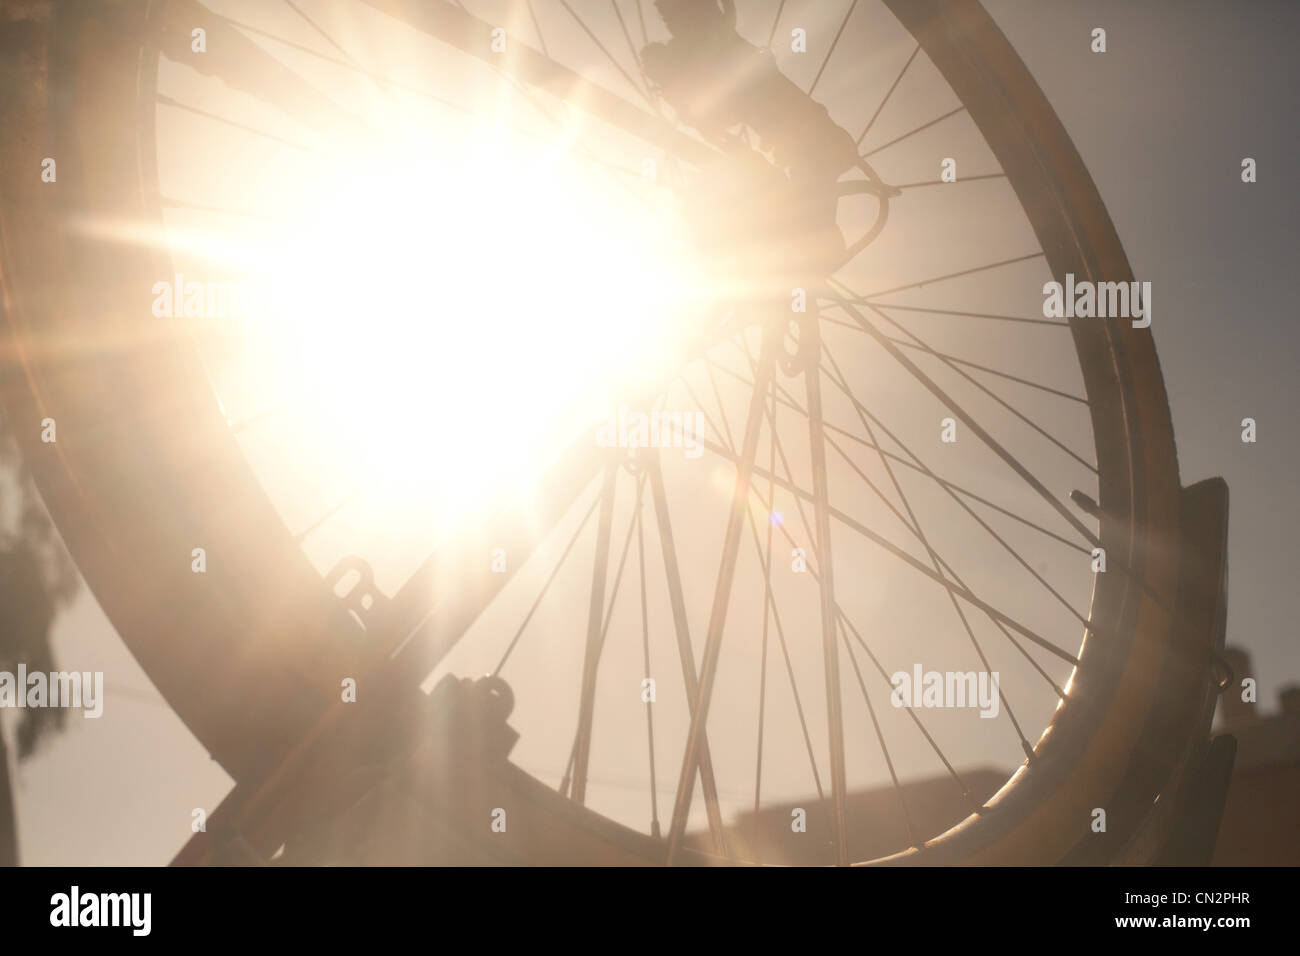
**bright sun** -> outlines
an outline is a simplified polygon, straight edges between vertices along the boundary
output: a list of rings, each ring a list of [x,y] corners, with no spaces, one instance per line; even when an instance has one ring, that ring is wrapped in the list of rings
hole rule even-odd
[[[455,141],[410,138],[370,148],[333,172],[315,191],[324,198],[315,214],[293,231],[263,273],[275,290],[274,320],[269,332],[285,388],[313,404],[330,441],[351,449],[358,472],[379,480],[395,503],[465,517],[508,496],[526,496],[532,479],[618,398],[647,394],[672,371],[672,356],[702,310],[689,256],[683,253],[665,190],[587,164],[562,147],[544,148],[486,127]]]

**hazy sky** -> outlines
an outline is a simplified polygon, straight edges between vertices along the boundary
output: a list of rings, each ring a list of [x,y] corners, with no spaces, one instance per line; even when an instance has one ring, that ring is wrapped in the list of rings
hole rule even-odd
[[[1300,196],[1293,184],[1300,141],[1300,71],[1293,42],[1300,33],[1300,5],[1282,0],[1230,3],[1211,0],[1156,0],[1081,2],[990,0],[985,4],[1025,61],[1070,133],[1105,201],[1137,277],[1151,281],[1161,303],[1153,331],[1169,397],[1183,484],[1221,474],[1230,488],[1230,592],[1227,640],[1250,650],[1263,704],[1274,709],[1278,686],[1300,680],[1300,643],[1289,603],[1300,558],[1300,512],[1293,497],[1300,452],[1292,423],[1300,405],[1296,372],[1300,337],[1292,287],[1300,254]],[[1098,24],[1107,28],[1108,53],[1093,55],[1084,39]],[[1241,158],[1256,158],[1260,179],[1250,186],[1240,181]],[[1259,422],[1259,442],[1252,445],[1239,440],[1245,416]]]
[[[1273,708],[1279,686],[1300,679],[1300,650],[1287,612],[1300,530],[1289,492],[1299,463],[1289,421],[1297,406],[1294,370],[1297,336],[1288,286],[1300,251],[1295,229],[1294,151],[1297,125],[1293,44],[1300,31],[1300,6],[1285,1],[1236,3],[1189,0],[1089,3],[1060,0],[986,0],[987,7],[1030,68],[1079,148],[1114,221],[1138,280],[1152,281],[1156,314],[1152,328],[1168,388],[1184,484],[1216,474],[1226,477],[1232,493],[1228,641],[1250,649],[1264,707]],[[18,772],[21,852],[26,863],[165,863],[190,835],[190,808],[215,806],[230,782],[162,703],[108,626],[88,593],[56,624],[56,649],[65,666],[107,672],[113,718],[93,722],[72,714],[67,731]],[[837,0],[802,5],[836,23],[845,5]],[[1240,160],[1257,159],[1260,180],[1251,186],[1240,182]],[[1090,31],[1100,25],[1108,31],[1108,53],[1090,53]],[[1243,416],[1259,422],[1258,444],[1239,441]]]

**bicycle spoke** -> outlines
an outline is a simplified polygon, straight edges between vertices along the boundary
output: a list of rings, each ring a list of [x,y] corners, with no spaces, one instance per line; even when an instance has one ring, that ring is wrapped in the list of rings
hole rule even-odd
[[[899,547],[832,505],[829,512],[832,517],[860,535],[876,544],[944,588],[952,591],[956,596],[1006,624],[1025,638],[1072,664],[1078,665],[1078,658],[1042,637],[1026,626],[980,598],[972,592],[951,582]],[[812,492],[778,476],[774,478],[776,484],[799,499],[812,502],[816,499]],[[729,462],[736,463],[733,455],[720,445],[704,438],[700,445]],[[765,468],[753,467],[752,474],[766,480],[770,474]],[[1096,625],[1089,623],[1086,628],[1094,633],[1105,634]]]
[[[872,482],[843,449],[833,442],[828,440],[831,445],[840,455],[854,472],[861,478],[900,521],[906,525],[907,521],[899,510],[889,501],[881,490]],[[995,625],[1048,683],[1059,697],[1065,697],[1064,693],[1055,682],[1015,638],[1001,621],[993,619]],[[960,587],[967,587],[962,578],[942,556],[938,555],[938,565],[936,569],[946,574]]]
[[[939,352],[919,342],[912,342],[893,336],[888,336],[889,340],[902,347],[921,351],[952,364],[966,366],[1006,380],[1084,405],[1089,404],[1087,399],[993,368],[946,353]],[[822,317],[822,321],[860,332],[860,327],[845,321]]]
[[[277,135],[176,100],[169,96],[160,93],[155,95],[158,103],[192,113],[231,127],[239,129],[252,135],[271,140],[301,151],[309,153],[317,153],[315,149]]]
[[[640,502],[638,502],[636,525],[638,560],[640,608],[642,630],[643,670],[646,679],[653,679],[650,656],[644,536],[641,518]],[[657,781],[655,758],[653,704],[648,698],[645,703],[646,707],[648,759],[650,783],[651,819],[651,836],[656,839],[661,837],[658,810]]]
[[[902,550],[874,532],[869,531],[861,524],[832,508],[830,510],[832,515],[877,543],[882,545],[896,555],[901,557],[910,564],[945,587],[949,592],[951,596],[971,593],[965,586],[959,583],[955,585],[947,580],[937,569],[928,568]],[[796,503],[806,534],[809,530],[808,524],[800,503],[800,498],[810,498],[809,492],[796,486],[794,482],[791,469],[778,440],[776,445],[786,476],[786,482],[776,480],[795,495]],[[914,458],[916,458],[915,454],[890,431],[873,415],[860,405],[850,392],[849,397],[859,410],[859,414],[868,416],[880,426],[883,431]],[[996,621],[1005,622],[1019,631],[1025,633],[1021,626],[1017,624],[1010,618],[980,600],[976,606],[980,606]],[[1077,659],[1062,649],[1040,637],[1033,635],[1030,639],[1036,643],[1069,660],[1077,665]],[[910,525],[909,521],[900,514],[874,484],[868,480],[867,483],[880,498],[900,519],[906,525]],[[1076,613],[1064,599],[1060,598],[1065,604],[1066,608],[1076,615],[1086,628],[1090,628],[1089,622],[1084,618]],[[838,446],[834,446],[847,461],[849,459]],[[850,465],[865,479],[864,475],[849,461]],[[1051,593],[1057,593],[1042,581]],[[918,457],[917,464],[923,464]],[[878,443],[873,441],[873,445],[878,447]],[[760,473],[760,478],[764,476]]]
[[[900,83],[921,49],[918,43],[889,88],[861,134],[855,144],[860,148],[863,142]]]
[[[699,745],[707,718],[733,580],[742,524],[748,509],[748,496],[762,417],[762,400],[768,378],[773,372],[775,342],[768,342],[765,346],[750,404],[744,439],[728,521],[706,638],[696,705],[693,713],[674,806],[667,857],[670,864],[674,861],[685,833],[690,803],[694,787]]]
[[[1004,321],[1018,323],[1052,326],[1068,330],[1070,326],[1067,321],[1058,321],[1047,319],[1029,318],[986,313],[930,308],[890,303],[874,302],[876,308],[892,311],[905,311],[931,314]]]
[[[822,426],[820,375],[818,366],[814,365],[805,375],[809,414],[810,451],[815,500],[814,506],[819,567],[822,575],[819,583],[828,715],[832,791],[834,806],[834,827],[838,865],[847,865],[847,829],[845,817],[847,790],[841,692],[838,661],[838,641],[835,614],[834,577],[830,526],[828,478],[825,451],[825,436]],[[822,349],[818,326],[813,322],[806,333],[814,338],[810,346],[816,355]]]
[[[958,785],[967,801],[975,812],[980,811],[980,806],[960,775],[934,739],[912,706],[906,704],[904,708],[933,751],[940,760],[948,773]],[[841,608],[839,614],[840,620],[857,641],[872,662],[885,684],[892,690],[894,686],[889,674],[858,632]]]
[[[978,806],[966,785],[937,744],[919,717],[910,705],[906,709],[913,721],[952,777],[958,784],[968,801],[974,806]],[[886,685],[892,690],[893,684],[888,674],[849,620],[842,608],[837,605],[836,612],[838,620],[851,631],[875,665]],[[787,488],[793,488],[793,482],[790,478],[788,466],[782,453],[783,466],[786,470],[787,478],[784,482],[776,478],[774,470],[769,471],[770,478],[769,485],[775,483]],[[796,503],[805,534],[811,537],[806,517],[796,498]],[[788,544],[793,547],[798,545],[783,524],[780,529]],[[760,500],[766,510],[770,511],[772,504],[770,496],[767,502]],[[814,568],[808,568],[815,581],[818,577],[818,571]],[[819,785],[818,796],[824,799]]]
[[[501,592],[522,562],[527,560],[600,471],[602,456],[588,435],[579,435],[539,482],[535,500],[540,506],[521,505],[493,516],[491,521],[442,543],[395,594],[389,606],[389,638],[379,646],[390,653],[393,672],[413,674],[419,681],[432,672],[488,604]],[[465,561],[465,554],[487,554],[495,546],[516,557],[505,573],[493,573],[485,562]]]
[[[648,91],[635,81],[604,43],[596,35],[586,23],[572,8],[567,0],[559,0],[561,6],[565,9],[611,64],[636,92],[643,97],[650,106],[654,109],[655,103]]]
[[[785,8],[787,0],[781,0],[776,11],[767,43],[767,48],[771,49],[775,39],[776,32],[779,26],[781,18]]]
[[[561,99],[580,104],[583,109],[608,123],[648,142],[655,143],[697,165],[705,165],[717,151],[658,117],[641,109],[518,41],[511,42],[504,53],[491,54],[491,26],[465,11],[443,5],[428,5],[406,0],[363,0],[369,5],[470,55],[490,62],[500,70],[536,87],[547,90]]]
[[[1077,516],[1053,495],[1025,466],[990,435],[983,427],[891,342],[850,303],[841,298],[841,303],[845,308],[873,338],[941,402],[956,415],[994,452],[1094,547],[1100,545],[1097,536],[1080,521]]]
[[[498,676],[508,660],[567,559],[600,503],[601,499],[598,495],[593,501],[544,583],[539,593],[516,631],[497,664],[491,672],[491,676]]]
[[[832,804],[826,797],[817,764],[815,751],[788,647],[785,632],[777,606],[774,599],[770,606],[773,624],[775,628],[795,707],[819,802],[827,808],[828,826],[835,828],[835,815]],[[751,538],[761,558],[762,549],[754,519],[747,506],[746,510],[748,515]],[[770,567],[766,567],[765,590],[771,590]],[[837,843],[837,860],[840,855]]]
[[[907,497],[888,462],[882,457],[882,463],[907,514],[907,523],[926,551],[935,572],[941,574],[941,563]],[[990,673],[992,669],[968,619],[953,593],[948,591],[950,603],[979,658],[985,673]],[[1004,689],[999,686],[999,694],[1008,717],[1014,728],[1025,752],[1032,757],[1032,748],[1025,738],[1018,721],[1005,695]],[[875,443],[875,437],[862,413],[862,405],[855,403],[862,423],[870,439]],[[843,376],[829,349],[822,349],[842,380]]]
[[[359,68],[360,64],[355,59],[341,44],[295,3],[291,0],[283,0],[284,3],[339,53],[353,66]]]
[[[646,461],[664,564],[688,707],[693,717],[698,691],[698,684],[689,629],[689,624],[660,460],[657,455],[647,455]],[[721,855],[726,853],[725,835],[714,773],[706,731],[702,730],[700,735],[699,758],[702,790],[715,851]]]
[[[875,494],[878,498],[904,525],[908,525],[908,521],[899,510],[838,444],[828,438],[828,443],[836,450],[844,461]],[[1001,621],[993,619],[993,622],[1012,644],[1047,682],[1060,698],[1065,694],[1055,682],[1015,638]],[[936,569],[946,574],[960,587],[967,587],[962,578],[941,555],[937,555],[938,563]],[[882,459],[886,460],[890,457],[876,444],[870,446],[880,452]]]
[[[911,706],[905,707],[915,724],[950,774],[958,784],[967,800],[975,808],[979,807],[971,793]],[[894,689],[890,677],[851,622],[841,607],[836,604],[837,619],[852,632],[875,665],[886,685]],[[775,478],[774,468],[770,472],[769,488],[774,481],[790,489],[794,488],[793,477],[783,451],[780,446],[775,425],[775,409],[773,405],[769,422],[775,448],[781,459],[786,478],[784,482]],[[811,538],[811,533],[806,516],[796,493],[796,506],[805,535]],[[788,544],[793,547],[797,544],[786,527],[781,524],[781,530]],[[773,504],[771,500],[764,502],[759,498],[766,510],[770,511]],[[809,568],[809,572],[817,581],[819,572],[814,568]]]
[[[820,804],[827,809],[828,825],[834,828],[834,813],[827,803],[803,704],[778,609],[773,598],[764,610],[769,610],[775,627],[803,738],[804,743]],[[766,554],[760,541],[752,511],[747,503],[745,509],[750,535],[764,571],[764,592],[770,596],[772,592],[772,583],[770,573],[770,544],[771,522],[768,522],[769,547]],[[773,421],[769,418],[770,458],[777,446]],[[724,410],[722,414],[724,427],[729,433]],[[729,442],[728,450],[734,455],[734,446]]]
[[[760,807],[764,729],[766,704],[766,687],[769,628],[773,605],[773,597],[771,585],[772,537],[773,520],[769,511],[761,565],[764,570],[764,593],[757,726],[756,758],[753,815],[754,825],[751,841],[757,858],[759,844],[757,831]],[[775,444],[770,436],[776,433],[772,428],[769,438],[769,474],[775,470]],[[772,402],[767,411],[769,422],[773,421],[775,397],[771,392]],[[769,479],[768,490],[768,501],[774,499],[774,483]]]
[[[968,789],[912,708],[908,705],[907,709],[914,722],[941,761],[955,779],[970,802],[974,803]],[[836,613],[839,621],[851,630],[865,651],[875,664],[886,684],[892,691],[893,685],[889,675],[884,669],[861,636],[852,625],[843,609],[836,604]],[[796,505],[805,535],[811,536],[806,516],[796,496]],[[793,478],[783,452],[780,455],[789,487],[793,487]],[[791,547],[796,544],[788,530],[782,524],[782,532]],[[810,568],[809,572],[817,581],[819,573],[815,568]],[[777,448],[780,453],[779,443]]]
[[[935,351],[917,335],[894,321],[882,311],[877,313],[914,339],[914,344],[899,341],[891,337],[884,337],[892,343],[919,350],[938,358],[953,371],[989,397],[1064,453],[1095,475],[1097,474],[1097,468],[1032,419],[967,373],[956,367],[954,360]],[[983,370],[1011,378],[1003,373],[978,366]],[[1066,397],[1087,404],[1086,400],[1059,393]],[[1024,384],[1041,387],[1027,381],[1019,380]]]
[[[965,183],[996,179],[1007,179],[1006,172],[964,176],[952,181],[938,180],[923,181],[903,184],[896,184],[893,188],[900,190],[942,185],[953,185],[957,183]]]
[[[611,5],[618,22],[630,55],[642,78],[642,86],[649,90],[649,86],[641,57],[635,46],[632,37],[617,0],[610,0]],[[647,96],[648,101],[658,111],[657,106],[652,97]]]
[[[642,5],[642,0],[636,0],[635,4],[641,36],[642,46],[646,46],[649,42],[644,13]]]
[[[378,72],[367,69],[354,61],[335,58],[310,47],[230,17],[222,17],[226,22],[244,32],[265,38],[346,70],[365,76],[381,87],[417,96],[438,106],[476,119],[482,115],[478,110],[435,95],[425,90],[396,81]],[[579,149],[574,154],[582,159],[621,172],[640,177],[639,171],[625,169],[600,160],[588,151]],[[498,121],[503,128],[517,135],[534,139],[544,139],[541,133]],[[551,115],[543,113],[545,119],[554,124],[559,123]]]
[[[908,330],[903,329],[917,341],[911,342],[892,336],[884,336],[887,340],[901,347],[920,351],[937,358],[1067,455],[1094,474],[1098,473],[1096,467],[1070,448],[1044,428],[987,387],[956,367],[960,365],[969,367],[1003,379],[1088,406],[1088,400],[1006,372],[936,351]],[[824,321],[860,332],[860,326],[828,318]]]
[[[367,138],[370,131],[364,121],[343,109],[312,85],[228,24],[226,20],[193,0],[172,0],[163,7],[165,21],[159,33],[161,52],[173,61],[187,64],[203,75],[217,77],[228,86],[266,102],[321,134],[344,141]],[[190,49],[191,30],[197,27],[205,29],[209,48],[202,56],[194,56]]]
[[[950,496],[997,542],[1049,592],[1063,607],[1087,628],[1088,624],[1087,617],[1077,611],[1023,556],[964,503],[950,492]],[[852,392],[832,356],[827,353],[833,364],[839,380],[837,385],[855,407],[864,426],[870,433],[870,427],[866,421],[868,417],[880,424],[882,430],[919,464],[923,464],[920,458],[892,432],[885,428],[876,416],[870,414]]]
[[[1090,554],[1089,549],[1056,533],[965,487],[945,479],[927,468],[879,446],[843,428],[830,423],[825,423],[825,428],[867,449],[881,453],[895,463],[925,476],[941,487],[978,502],[1082,554]],[[807,411],[793,399],[785,389],[778,386],[779,393],[776,402],[805,416]],[[718,370],[735,378],[743,384],[752,386],[752,380],[723,366],[714,364]]]
[[[875,304],[875,300],[882,296],[925,286],[1003,267],[1043,257],[1044,253],[1040,251],[934,277],[888,289],[865,296],[854,294],[847,297],[833,294],[829,296],[836,305],[868,305]],[[847,289],[841,281],[835,283]]]
[[[913,129],[890,141],[866,153],[862,154],[861,158],[866,159],[907,139],[965,110],[967,108],[963,105],[954,109],[931,121]]]
[[[544,55],[550,56],[544,37],[543,32],[534,7],[533,0],[526,0],[526,6],[533,24],[539,46]]]
[[[294,535],[295,542],[301,544],[308,537],[355,499],[363,492],[365,488],[358,488],[352,492],[303,530]]]
[[[963,794],[974,810],[978,805],[942,750],[938,746],[912,707],[908,706],[907,710],[912,719],[945,767],[957,783]],[[852,626],[842,608],[836,603],[834,608],[836,619],[842,626],[847,626],[852,630],[866,652],[876,665],[887,685],[892,691],[893,685],[888,675],[870,650],[866,643]],[[773,447],[780,457],[787,482],[793,488],[793,476],[783,450],[781,449],[775,420],[775,406],[773,405],[769,420],[770,430],[773,440]],[[806,515],[799,500],[796,495],[796,506],[805,535],[811,538],[811,533]],[[850,658],[858,675],[869,710],[875,723],[874,709],[871,705],[850,647]],[[881,729],[876,725],[879,740],[892,774],[893,770]],[[790,545],[795,546],[794,539],[783,525],[781,530]],[[810,572],[820,585],[819,570],[809,568]],[[752,365],[752,358],[746,348],[745,353]],[[774,477],[774,466],[768,470]],[[817,791],[824,801],[820,786]],[[898,793],[901,802],[903,797],[899,788]],[[898,782],[895,775],[894,782],[897,788]],[[908,814],[904,805],[905,819]],[[769,490],[769,502],[772,494]],[[764,506],[770,509],[770,503]],[[910,819],[908,825],[911,834]],[[773,485],[770,479],[769,488]],[[814,775],[816,770],[814,761]]]
[[[593,719],[596,673],[603,642],[602,624],[616,481],[619,467],[617,462],[607,464],[602,494],[588,616],[588,625],[583,670],[571,798],[580,805],[584,802]]]
[[[811,98],[827,67],[851,17],[858,5],[859,0],[852,0],[848,10],[845,15],[811,84],[806,94]]]
[[[965,630],[974,646],[987,673],[990,669],[988,663],[982,650],[964,613],[956,600],[956,596],[950,588],[948,595],[957,614]],[[910,526],[913,531],[921,540],[930,556],[937,577],[942,581],[942,576],[939,570],[941,561],[930,547],[928,542],[922,533],[914,515],[909,506],[908,511],[911,518],[910,522],[900,514],[898,516],[905,524]],[[1032,758],[1032,748],[1025,739],[1018,722],[1013,713],[1009,703],[1006,699],[1003,690],[999,687],[999,694],[1001,702],[1006,709],[1010,720],[1025,753]],[[876,486],[868,480],[868,484],[886,504],[890,504],[891,509],[898,514],[897,509],[892,506]],[[806,517],[796,497],[796,503],[805,532],[808,533],[808,526]],[[781,457],[786,475],[793,485],[792,474],[782,452]],[[821,587],[827,576],[827,572],[813,572]],[[833,604],[834,609],[839,617],[845,616],[837,604]],[[859,636],[859,640],[863,643],[864,649],[866,649],[865,641]],[[964,584],[958,581],[958,585],[964,588]],[[901,488],[897,488],[899,494],[902,495]],[[907,503],[905,496],[903,496],[905,507]],[[890,760],[886,750],[886,761]],[[868,708],[872,708],[868,699]],[[940,758],[944,757],[940,751]],[[819,556],[819,568],[821,560]],[[874,710],[872,716],[874,722]],[[819,526],[819,537],[821,532]],[[995,618],[995,623],[999,623]],[[883,747],[883,737],[881,741]],[[854,665],[856,670],[856,661]],[[865,475],[861,476],[865,479]]]
[[[841,636],[870,717],[874,731],[889,773],[894,791],[898,799],[910,845],[917,848],[921,845],[914,828],[905,796],[867,688],[845,629],[837,617],[837,630]]]
[[[713,371],[712,363],[706,363],[706,369],[711,387],[722,421],[726,442],[729,447],[734,447],[734,440],[732,436],[721,395]]]

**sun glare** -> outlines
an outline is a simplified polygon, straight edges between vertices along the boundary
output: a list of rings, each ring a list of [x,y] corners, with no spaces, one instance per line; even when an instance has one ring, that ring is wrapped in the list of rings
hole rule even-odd
[[[316,213],[292,231],[264,269],[276,289],[271,336],[286,393],[301,393],[332,442],[354,450],[353,464],[364,478],[380,481],[396,508],[460,516],[528,494],[528,482],[615,401],[646,395],[672,368],[673,357],[699,310],[697,288],[670,209],[656,199],[657,188],[620,173],[592,166],[561,147],[541,148],[487,127],[467,138],[390,141],[338,167],[316,192],[323,198]]]

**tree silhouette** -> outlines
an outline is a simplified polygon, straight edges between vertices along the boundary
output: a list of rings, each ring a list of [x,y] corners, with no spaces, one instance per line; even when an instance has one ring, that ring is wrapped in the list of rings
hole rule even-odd
[[[14,672],[21,662],[31,671],[55,671],[50,627],[58,610],[70,603],[79,588],[78,574],[42,503],[4,423],[0,421],[0,671]],[[34,753],[42,740],[63,725],[66,713],[62,707],[22,708],[14,731],[19,762]],[[16,826],[8,755],[4,737],[0,732],[0,866],[17,864]]]

